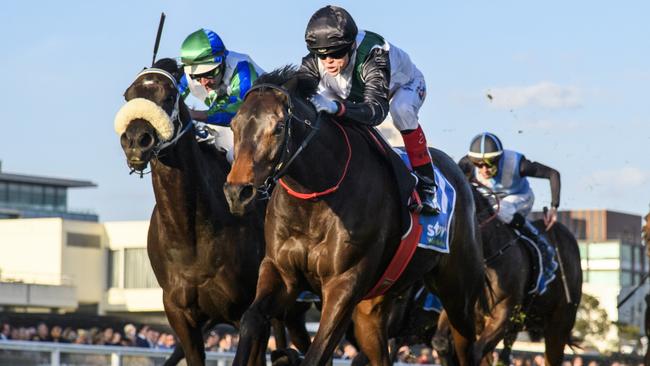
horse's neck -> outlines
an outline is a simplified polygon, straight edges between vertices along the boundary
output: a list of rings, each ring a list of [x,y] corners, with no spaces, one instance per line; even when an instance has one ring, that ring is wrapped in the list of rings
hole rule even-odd
[[[219,189],[225,181],[225,174],[221,172],[214,172],[215,168],[208,163],[203,153],[194,139],[193,133],[188,133],[178,141],[177,145],[169,148],[172,151],[162,151],[160,157],[152,162],[152,180],[156,202],[156,208],[161,215],[160,219],[170,221],[166,227],[170,229],[175,226],[180,230],[186,230],[201,222],[205,222],[209,220],[196,220],[201,216],[208,218],[217,214],[219,202],[214,197],[220,193]],[[224,199],[221,202],[225,208]]]
[[[288,169],[286,177],[304,189],[312,192],[325,190],[335,185],[344,172],[345,165],[348,154],[348,147],[342,132],[333,121],[322,120],[320,129]],[[309,128],[299,123],[294,121],[295,125],[292,138],[289,157],[293,154],[310,132]]]

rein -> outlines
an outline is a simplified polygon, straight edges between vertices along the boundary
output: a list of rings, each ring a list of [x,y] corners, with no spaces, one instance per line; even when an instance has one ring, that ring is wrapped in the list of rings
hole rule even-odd
[[[288,106],[284,120],[280,123],[280,127],[284,129],[284,136],[280,148],[282,152],[276,160],[271,174],[266,180],[262,186],[258,188],[261,200],[269,199],[272,188],[278,182],[287,192],[294,197],[302,199],[313,199],[336,191],[347,174],[349,163],[351,159],[351,148],[347,134],[341,125],[335,122],[337,126],[341,129],[345,137],[349,152],[344,171],[336,185],[324,191],[306,194],[297,192],[292,189],[281,179],[286,173],[290,166],[306,147],[320,129],[321,121],[323,117],[321,113],[318,114],[315,122],[313,123],[308,119],[300,119],[293,113],[294,109],[291,97],[285,88],[272,84],[263,83],[254,86],[249,89],[244,98],[256,90],[260,92],[264,89],[272,89],[278,91],[284,95],[287,99]],[[292,133],[292,122],[294,120],[303,124],[310,129],[309,133],[301,143],[294,153],[291,155],[289,144]]]
[[[479,224],[479,228],[481,229],[490,222],[497,218],[500,210],[500,200],[496,192],[479,181],[472,178],[471,183],[471,184],[478,188],[482,188],[488,191],[490,195],[494,197],[496,204],[497,207],[493,214],[485,220],[483,221]]]

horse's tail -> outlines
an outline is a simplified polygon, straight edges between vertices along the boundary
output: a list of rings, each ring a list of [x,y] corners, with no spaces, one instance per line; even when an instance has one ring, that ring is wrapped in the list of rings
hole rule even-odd
[[[584,349],[580,344],[578,339],[570,335],[567,344],[575,354],[576,349],[580,350],[584,350]]]

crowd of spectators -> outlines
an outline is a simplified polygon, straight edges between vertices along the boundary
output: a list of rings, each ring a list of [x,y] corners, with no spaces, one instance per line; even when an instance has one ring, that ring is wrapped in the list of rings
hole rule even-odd
[[[104,328],[76,329],[54,325],[50,327],[42,322],[30,327],[14,327],[5,322],[0,324],[0,341],[5,340],[36,341],[66,343],[84,345],[103,345],[137,347],[157,349],[172,349],[178,344],[174,334],[159,331],[147,325],[142,325],[138,328],[133,324],[126,324],[120,330],[109,327]],[[397,361],[402,363],[415,364],[427,364],[440,365],[441,361],[436,351],[429,347],[421,346],[403,346],[398,349]],[[205,339],[205,351],[224,352],[235,352],[239,342],[239,336],[233,329],[226,331],[212,330]],[[616,361],[618,360],[594,359],[586,360],[579,356],[575,356],[568,360],[564,361],[563,366],[639,366],[644,363]],[[514,353],[510,361],[510,366],[545,366],[543,354],[518,354]],[[342,341],[335,349],[335,358],[346,359],[352,359],[358,354],[358,350],[347,341]],[[276,340],[272,335],[268,342],[267,351],[272,351],[276,349]],[[492,357],[498,357],[495,352]]]
[[[42,322],[35,326],[23,327],[14,327],[5,322],[0,325],[0,340],[38,341],[88,345],[126,346],[165,349],[174,349],[177,340],[173,334],[158,331],[147,325],[143,325],[138,329],[134,324],[127,324],[121,329],[117,330],[111,327],[102,328],[94,327],[89,329],[66,327],[64,328],[58,325],[49,326]]]

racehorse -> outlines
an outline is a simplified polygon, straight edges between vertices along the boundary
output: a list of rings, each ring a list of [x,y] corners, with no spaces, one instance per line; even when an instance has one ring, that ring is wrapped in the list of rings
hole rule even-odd
[[[304,359],[306,365],[323,365],[329,360],[336,345],[353,318],[357,341],[373,365],[389,365],[385,324],[394,296],[421,277],[441,298],[449,313],[460,361],[464,365],[474,364],[480,360],[474,349],[475,328],[471,313],[482,294],[484,279],[481,248],[478,240],[474,204],[469,184],[456,164],[441,151],[433,150],[433,160],[456,190],[455,212],[450,230],[450,253],[442,254],[418,247],[408,268],[385,295],[364,300],[391,260],[401,239],[401,206],[395,177],[385,160],[367,141],[362,128],[341,124],[317,114],[306,98],[315,92],[316,86],[302,79],[295,68],[285,67],[260,77],[247,94],[231,125],[234,133],[235,159],[224,189],[232,213],[245,214],[258,195],[268,192],[266,183],[282,176],[270,199],[265,222],[266,253],[261,265],[255,301],[242,317],[240,341],[234,365],[262,365],[268,334],[268,319],[282,310],[304,289],[320,294],[322,301],[322,314],[318,331]]]
[[[499,341],[504,340],[504,348],[499,357],[503,364],[509,364],[510,351],[519,331],[526,329],[534,340],[544,336],[546,365],[557,366],[562,364],[565,345],[573,345],[571,334],[582,292],[582,275],[579,250],[576,239],[567,227],[558,222],[545,234],[558,251],[562,262],[562,268],[558,271],[556,280],[549,284],[547,291],[541,295],[529,293],[536,282],[537,271],[532,268],[539,265],[537,254],[533,255],[532,248],[527,239],[517,234],[506,224],[498,220],[490,202],[473,186],[474,197],[477,207],[478,218],[481,223],[481,234],[490,287],[486,289],[490,303],[490,312],[486,314],[481,312],[476,314],[478,321],[483,324],[475,347],[482,349],[483,356],[490,356]],[[441,324],[434,342],[436,348],[444,353],[446,347],[441,339],[444,335],[445,327]],[[539,220],[535,224],[540,231],[544,230],[543,221]],[[562,276],[567,283],[565,289]],[[484,362],[489,364],[487,357]],[[444,311],[441,318],[445,317]]]
[[[178,93],[177,84],[182,73],[173,59],[161,59],[150,69],[143,70],[123,94],[128,103],[116,115],[116,127],[129,168],[142,172],[150,163],[153,188],[156,202],[150,221],[147,243],[148,255],[156,278],[163,291],[163,304],[169,322],[179,339],[182,349],[177,347],[170,363],[175,364],[184,352],[188,365],[203,365],[205,357],[203,331],[218,323],[227,323],[238,326],[242,315],[254,298],[259,265],[264,254],[263,221],[265,207],[258,201],[246,215],[236,216],[230,214],[222,188],[230,168],[225,155],[211,146],[200,144],[195,140],[193,124],[187,108]],[[307,334],[303,323],[289,329],[291,334]],[[301,312],[289,312],[299,317]]]

